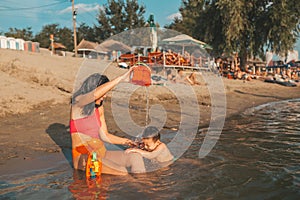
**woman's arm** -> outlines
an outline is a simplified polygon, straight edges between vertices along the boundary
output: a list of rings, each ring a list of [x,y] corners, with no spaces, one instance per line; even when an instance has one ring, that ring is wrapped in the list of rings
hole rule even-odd
[[[113,144],[129,145],[132,144],[132,141],[126,138],[122,138],[108,133],[108,131],[104,115],[104,110],[103,106],[99,108],[100,114],[101,127],[99,131],[100,136],[103,141],[106,142]]]
[[[157,157],[157,156],[161,154],[161,153],[165,147],[165,146],[163,143],[159,145],[154,151],[150,152],[139,149],[128,149],[127,148],[126,153],[130,153],[133,152],[141,154],[142,156],[148,159],[153,159]]]
[[[76,106],[81,107],[82,107],[102,97],[119,83],[129,77],[130,74],[133,69],[133,67],[131,67],[127,72],[120,76],[96,88],[95,90],[83,95],[78,96],[76,99]]]

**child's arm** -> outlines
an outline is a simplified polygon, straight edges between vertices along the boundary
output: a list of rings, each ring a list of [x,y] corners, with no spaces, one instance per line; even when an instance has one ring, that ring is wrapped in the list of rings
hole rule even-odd
[[[127,148],[126,153],[130,153],[133,152],[141,154],[142,156],[148,159],[153,159],[157,157],[162,152],[165,147],[166,149],[166,145],[164,144],[162,144],[158,146],[154,151],[150,152],[139,149],[128,149]]]

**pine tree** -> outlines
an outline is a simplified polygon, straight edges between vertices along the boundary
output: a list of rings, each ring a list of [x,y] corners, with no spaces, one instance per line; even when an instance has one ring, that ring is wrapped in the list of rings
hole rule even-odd
[[[81,23],[79,27],[78,26],[77,36],[77,40],[78,38],[77,44],[79,44],[79,42],[83,39],[94,42],[98,41],[96,40],[95,29],[94,27],[91,27],[84,23]]]
[[[33,40],[33,33],[31,29],[31,27],[27,27],[27,28],[20,29],[16,28],[9,28],[9,31],[5,33],[5,36],[8,37],[21,38],[28,41]],[[1,36],[1,32],[0,34]]]
[[[120,33],[126,30],[144,26],[145,22],[143,15],[145,12],[145,7],[138,4],[137,0],[126,0],[126,2],[123,0],[109,0],[107,4],[99,10],[98,20],[98,24],[99,24],[96,28],[97,40],[100,42],[108,38],[113,35]]]
[[[66,45],[67,50],[72,51],[74,46],[73,39],[73,34],[72,30],[66,27],[61,28],[60,29],[59,24],[51,24],[43,26],[41,31],[35,35],[35,41],[37,41],[41,44],[39,45],[44,48],[48,48],[50,45],[50,34],[53,34],[54,36],[54,41],[57,42],[62,43],[65,47]]]
[[[126,0],[126,4],[124,6],[125,15],[124,16],[124,23],[126,27],[125,29],[131,29],[140,28],[144,26],[145,24],[145,20],[143,16],[145,13],[145,7],[138,4],[137,0]]]
[[[174,29],[182,33],[187,34],[192,36],[194,35],[195,37],[197,30],[196,31],[195,27],[197,24],[197,18],[201,15],[201,11],[204,5],[205,1],[203,0],[183,0],[182,3],[181,8],[180,6],[179,10],[181,14],[181,18],[175,18],[173,23],[171,24],[166,26],[166,28],[169,28]]]
[[[49,24],[44,26],[43,26],[41,31],[35,35],[35,40],[39,42],[41,47],[46,48],[48,48],[50,44],[50,34],[53,34],[54,36],[55,41],[56,41],[59,31],[59,24]]]

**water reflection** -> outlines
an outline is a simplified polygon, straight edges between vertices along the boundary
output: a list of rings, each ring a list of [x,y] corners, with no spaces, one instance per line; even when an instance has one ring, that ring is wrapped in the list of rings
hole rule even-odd
[[[83,172],[73,171],[68,167],[62,167],[62,163],[50,170],[37,171],[12,177],[1,177],[1,188],[0,199],[123,199],[299,199],[300,173],[300,100],[265,105],[249,110],[243,114],[233,118],[228,121],[217,144],[211,153],[203,159],[198,158],[199,149],[205,136],[205,129],[201,130],[188,150],[181,158],[166,168],[146,174],[121,176],[102,175],[100,180],[87,181]],[[170,140],[174,133],[164,135],[166,141]],[[63,166],[68,166],[66,161]]]
[[[99,177],[92,179],[87,179],[84,172],[82,171],[74,170],[73,173],[73,181],[68,187],[69,190],[72,194],[75,199],[106,199],[107,197],[107,192],[109,185],[109,179]]]

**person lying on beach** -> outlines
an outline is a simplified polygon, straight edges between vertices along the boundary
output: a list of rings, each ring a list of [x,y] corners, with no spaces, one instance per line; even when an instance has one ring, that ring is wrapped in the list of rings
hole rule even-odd
[[[200,82],[198,82],[196,77],[196,73],[192,72],[189,76],[186,77],[187,81],[192,85],[200,85]]]
[[[160,135],[159,131],[156,127],[152,126],[148,126],[144,131],[142,135],[142,140],[144,144],[144,149],[132,148],[126,150],[126,153],[130,154],[131,153],[138,153],[142,156],[148,159],[156,161],[162,163],[172,161],[174,158],[172,154],[170,152],[166,144],[160,141]]]
[[[174,82],[177,83],[181,83],[193,85],[200,85],[200,81],[199,83],[196,78],[196,74],[194,72],[187,76],[185,75],[183,70],[179,68],[177,76],[174,78]]]
[[[185,85],[186,81],[186,77],[183,71],[184,70],[179,69],[177,72],[177,75],[173,78],[173,82],[176,83],[184,83]]]
[[[171,83],[175,83],[174,79],[175,81],[175,75],[173,75],[171,70],[169,68],[166,72],[167,81]]]
[[[241,71],[240,67],[239,69],[238,67],[237,70],[234,74],[234,78],[236,79],[243,80],[251,81],[253,77],[249,74],[245,72]]]

